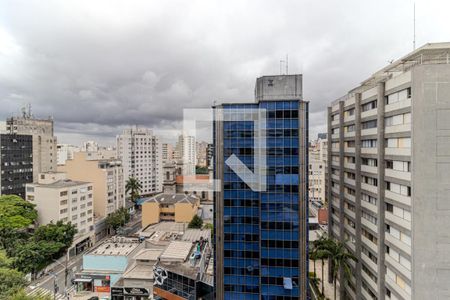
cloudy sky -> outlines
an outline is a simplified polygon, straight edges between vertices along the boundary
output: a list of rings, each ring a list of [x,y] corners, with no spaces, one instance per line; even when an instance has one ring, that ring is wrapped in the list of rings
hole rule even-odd
[[[227,101],[252,100],[255,78],[262,75],[279,74],[280,59],[289,54],[289,72],[304,74],[304,96],[311,103],[310,124],[312,136],[325,129],[325,110],[329,102],[339,97],[393,59],[400,57],[412,50],[413,30],[413,1],[402,0],[352,1],[279,1],[210,1],[105,1],[40,1],[0,0],[0,121],[13,114],[19,114],[23,104],[31,103],[34,115],[38,117],[53,116],[59,142],[78,144],[84,140],[96,140],[104,144],[113,144],[115,135],[125,127],[135,125],[150,127],[170,139],[181,126],[182,108],[206,108],[211,106],[214,100]],[[449,4],[444,1],[416,0],[417,45],[450,40]]]

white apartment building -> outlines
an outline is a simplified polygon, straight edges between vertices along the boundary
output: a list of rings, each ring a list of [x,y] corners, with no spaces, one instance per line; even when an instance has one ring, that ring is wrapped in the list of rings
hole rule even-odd
[[[25,114],[21,117],[12,117],[7,119],[6,124],[6,131],[10,133],[28,135],[32,135],[33,159],[33,182],[37,181],[39,173],[51,172],[55,172],[57,167],[57,140],[54,135],[53,126],[53,119],[35,119],[29,114]]]
[[[195,137],[191,136],[184,135],[180,135],[177,142],[175,150],[175,160],[181,160],[183,165],[182,171],[183,175],[195,175],[195,169],[197,161],[196,148],[196,144]]]
[[[348,250],[358,258],[357,262],[351,262],[351,278],[347,280],[340,274],[340,287],[341,299],[428,299],[431,294],[433,299],[449,299],[450,265],[450,243],[448,231],[450,222],[450,43],[436,43],[425,45],[378,71],[343,97],[333,102],[328,109],[328,174],[327,197],[329,201],[329,232],[331,236],[344,242]]]
[[[327,163],[327,140],[319,139],[311,142],[309,149],[309,200],[319,201],[325,204],[325,178]]]
[[[154,135],[150,129],[142,128],[137,128],[135,129],[125,129],[121,135],[117,136],[117,157],[122,160],[124,176],[124,184],[131,177],[137,178],[142,185],[142,195],[148,195],[162,192],[162,148],[160,138]]]
[[[76,146],[68,144],[58,144],[57,147],[57,165],[63,165],[67,162],[65,161],[68,160],[73,159],[73,156],[75,152],[79,152],[80,148]]]
[[[38,224],[45,225],[51,222],[56,223],[57,221],[70,222],[75,225],[78,231],[74,239],[73,246],[69,249],[70,255],[78,254],[91,245],[94,235],[94,230],[93,187],[91,183],[79,181],[68,180],[65,173],[55,173],[43,173],[39,174],[37,183],[26,184],[26,200],[36,205],[36,209],[38,212]]]

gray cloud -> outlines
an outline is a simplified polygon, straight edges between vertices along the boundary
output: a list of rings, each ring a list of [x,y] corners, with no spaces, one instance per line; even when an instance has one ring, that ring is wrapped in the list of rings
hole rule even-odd
[[[134,1],[56,1],[0,1],[0,119],[17,112],[24,103],[32,103],[35,115],[44,117],[52,114],[56,122],[56,130],[61,141],[78,143],[84,139],[98,139],[106,143],[113,143],[113,137],[125,127],[131,125],[147,126],[164,131],[179,128],[183,108],[210,107],[214,100],[253,100],[253,88],[256,76],[279,73],[279,60],[289,53],[290,72],[304,73],[304,97],[311,102],[311,136],[325,129],[325,109],[329,102],[339,97],[372,73],[387,64],[388,60],[402,56],[412,49],[412,1],[406,1],[289,1],[166,1],[162,2]],[[448,39],[446,29],[450,26],[442,1],[417,1],[418,44]]]

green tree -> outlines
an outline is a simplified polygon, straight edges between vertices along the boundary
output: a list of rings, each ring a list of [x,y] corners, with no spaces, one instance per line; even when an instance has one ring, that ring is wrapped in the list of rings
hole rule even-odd
[[[0,197],[0,229],[21,229],[26,228],[34,223],[37,218],[37,212],[35,209],[35,205],[29,202],[24,200],[18,196],[14,195],[5,195]]]
[[[199,217],[196,215],[194,215],[192,219],[188,225],[188,228],[194,228],[198,229],[202,228],[203,224],[203,220]]]
[[[137,201],[139,198],[142,191],[142,185],[139,181],[139,180],[133,177],[131,177],[126,181],[125,190],[126,188],[126,193],[130,193],[130,197],[132,202],[137,206]]]
[[[51,300],[54,298],[49,294],[43,294],[43,293],[31,296],[26,294],[26,293],[23,289],[12,295],[7,298],[9,300]]]
[[[324,297],[324,260],[330,258],[331,254],[330,249],[334,247],[334,240],[330,239],[327,235],[323,234],[323,235],[319,237],[319,239],[313,242],[313,249],[314,257],[317,261],[317,259],[321,260],[321,283],[322,281],[321,293]],[[315,260],[314,262],[314,274],[315,272]]]
[[[50,223],[46,225],[41,226],[36,229],[33,235],[33,240],[37,242],[42,241],[55,242],[60,243],[64,245],[60,250],[60,252],[64,252],[72,245],[75,234],[76,235],[77,231],[76,227],[70,223],[65,223],[62,221],[58,221],[55,223]]]
[[[336,299],[336,290],[337,286],[336,286],[338,274],[342,269],[344,277],[345,278],[341,278],[341,285],[344,285],[344,281],[348,279],[351,275],[351,270],[349,262],[351,260],[357,261],[356,257],[347,251],[345,247],[344,243],[328,239],[328,244],[327,249],[329,252],[329,258],[331,259],[332,269],[332,273],[334,289],[334,299]]]
[[[24,277],[24,274],[16,270],[4,267],[0,267],[0,299],[8,299],[15,294],[26,285],[27,282]]]
[[[127,209],[123,208],[121,208],[115,212],[111,213],[106,219],[106,222],[107,226],[114,229],[116,232],[118,228],[123,226],[127,223],[128,223],[130,219],[130,215]]]
[[[29,238],[29,227],[37,220],[37,212],[32,204],[15,195],[4,195],[0,197],[0,247],[6,250],[8,256],[12,256],[15,250],[17,245],[22,243]]]
[[[58,254],[60,253],[61,249],[65,247],[65,244],[58,242],[41,240],[37,241],[31,240],[25,244],[19,245],[16,253],[14,259],[13,265],[20,271],[24,273],[31,273],[33,277],[33,275],[47,266],[53,259],[58,258]]]
[[[208,173],[208,169],[207,167],[203,167],[197,166],[196,169],[196,174],[208,174],[209,172]]]

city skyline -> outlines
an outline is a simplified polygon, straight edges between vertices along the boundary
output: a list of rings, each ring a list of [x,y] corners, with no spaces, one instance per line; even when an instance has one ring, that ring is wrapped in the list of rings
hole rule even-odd
[[[303,2],[287,5],[266,2],[261,4],[232,2],[226,4],[197,2],[188,5],[180,2],[157,5],[142,2],[132,6],[119,2],[109,7],[100,1],[90,5],[50,2],[16,2],[0,6],[0,104],[2,108],[0,119],[19,114],[21,106],[31,102],[35,116],[46,117],[51,114],[55,120],[55,132],[61,143],[97,140],[102,144],[113,144],[115,136],[125,128],[136,124],[166,135],[172,130],[181,128],[181,114],[184,107],[200,108],[211,107],[216,99],[225,102],[231,99],[245,102],[253,99],[252,89],[255,78],[264,74],[280,74],[280,61],[289,56],[289,73],[303,73],[305,81],[305,98],[311,102],[311,137],[326,130],[326,102],[346,94],[348,86],[354,86],[390,61],[411,50],[413,37],[413,3],[409,1],[394,4],[387,2],[369,4],[352,1],[344,8],[340,4]],[[425,43],[445,40],[447,34],[434,28],[448,28],[449,22],[445,15],[445,3],[416,0],[417,48]],[[384,15],[388,4],[392,17],[379,22],[378,17]],[[327,89],[322,88],[323,82],[327,82]],[[160,109],[169,104],[171,109]],[[170,10],[170,15],[160,14]],[[355,64],[356,59],[365,63]]]

